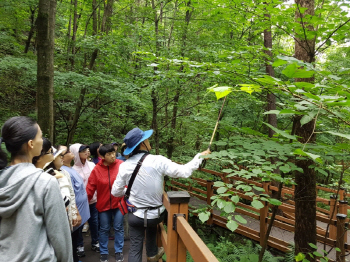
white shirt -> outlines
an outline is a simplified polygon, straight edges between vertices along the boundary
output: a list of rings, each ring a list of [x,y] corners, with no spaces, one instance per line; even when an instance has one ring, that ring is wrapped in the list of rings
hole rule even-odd
[[[191,176],[192,172],[198,168],[203,159],[199,158],[200,154],[197,154],[191,161],[184,165],[182,165],[175,163],[163,156],[159,155],[153,155],[149,154],[144,160],[140,169],[135,179],[131,189],[129,200],[132,204],[139,208],[144,207],[154,207],[162,205],[163,186],[164,176],[166,175],[175,178],[187,178]],[[133,156],[120,165],[117,177],[113,185],[111,193],[116,197],[120,197],[123,196],[126,190],[124,190],[127,185],[136,166],[143,154],[141,153]],[[158,217],[158,209],[147,210],[147,219],[153,219]],[[139,209],[133,214],[138,217],[144,218],[145,209]],[[164,212],[165,207],[163,205],[160,209],[160,213]]]

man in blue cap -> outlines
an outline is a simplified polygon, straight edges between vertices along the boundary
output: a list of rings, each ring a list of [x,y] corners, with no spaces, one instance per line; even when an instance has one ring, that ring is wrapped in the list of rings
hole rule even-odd
[[[129,262],[142,262],[142,257],[143,241],[146,233],[146,250],[148,262],[155,262],[159,260],[165,252],[163,247],[157,248],[156,239],[157,224],[163,221],[165,214],[165,208],[162,204],[163,186],[164,176],[169,176],[175,178],[187,178],[191,176],[192,172],[198,168],[203,160],[199,155],[207,155],[211,152],[207,150],[196,155],[189,163],[182,165],[175,163],[163,156],[150,154],[145,157],[133,183],[130,193],[129,200],[133,205],[137,207],[135,212],[129,213],[128,217],[130,240]],[[124,195],[124,189],[129,183],[131,177],[138,163],[142,157],[150,152],[151,148],[148,138],[153,134],[153,130],[143,131],[138,128],[134,128],[125,135],[124,141],[127,147],[123,154],[128,156],[128,159],[120,165],[118,174],[112,188],[112,195],[119,197]]]

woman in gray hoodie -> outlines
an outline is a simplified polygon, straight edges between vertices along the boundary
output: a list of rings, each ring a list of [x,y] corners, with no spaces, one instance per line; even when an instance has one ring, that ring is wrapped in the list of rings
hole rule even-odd
[[[11,163],[7,168],[7,155],[0,149],[0,262],[16,261],[27,262],[73,262],[70,231],[64,204],[61,195],[59,186],[55,177],[32,165],[32,158],[40,154],[42,147],[42,131],[35,121],[26,117],[13,117],[6,121],[1,130],[0,146],[3,141],[7,150],[11,155]]]

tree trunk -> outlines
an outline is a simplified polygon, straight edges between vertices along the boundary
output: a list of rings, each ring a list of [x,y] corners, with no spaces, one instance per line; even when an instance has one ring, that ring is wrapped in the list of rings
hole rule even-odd
[[[266,50],[263,52],[268,56],[266,59],[266,71],[267,75],[274,77],[275,76],[273,66],[272,68],[271,62],[273,61],[273,57],[271,49],[272,49],[272,39],[271,26],[269,26],[269,28],[264,30],[264,46]],[[276,102],[275,104],[276,99],[274,94],[272,93],[268,93],[267,96],[268,107],[267,108],[268,111],[277,109],[276,108]],[[276,114],[268,114],[268,123],[273,126],[277,128],[277,119]],[[269,129],[269,137],[271,138],[275,132],[270,128]],[[265,14],[265,16],[270,22],[271,15],[269,14]]]
[[[77,8],[78,0],[75,0],[74,3],[74,11],[73,26],[72,43],[72,57],[70,58],[71,66],[71,70],[74,70],[75,60],[75,55],[76,51],[75,46],[77,30],[77,25],[78,17]]]
[[[30,17],[31,25],[30,30],[28,34],[28,36],[25,47],[24,53],[28,53],[29,48],[30,46],[31,40],[34,34],[35,30],[35,23],[36,25],[35,17],[36,7],[34,8],[30,8],[31,13]]]
[[[37,95],[36,99],[37,105],[38,123],[42,130],[44,135],[48,136],[53,143],[54,131],[54,114],[53,99],[54,89],[53,85],[54,71],[54,45],[56,0],[52,0],[48,1],[44,0],[39,0],[39,8],[37,22],[37,45],[38,49],[37,54]]]
[[[154,131],[155,135],[154,133],[155,146],[156,154],[159,155],[159,134],[157,117],[158,103],[158,99],[157,94],[155,89],[153,87],[151,96],[152,98],[152,103],[153,107],[152,114],[152,127],[151,127]]]
[[[313,164],[312,160],[307,159],[305,160],[296,160],[296,165],[302,169],[304,173],[298,172],[295,173],[295,180],[296,184],[295,193],[295,235],[294,239],[295,243],[295,255],[300,252],[304,253],[309,261],[316,261],[316,258],[312,258],[308,254],[314,251],[309,245],[309,243],[316,244],[316,178],[314,169],[310,169],[309,166]],[[295,42],[295,57],[300,60],[311,63],[315,61],[315,40],[307,40],[303,35],[302,37],[298,36]],[[301,126],[300,122],[301,116],[294,116],[295,135],[300,137],[299,141],[302,143],[314,142],[317,136],[313,132],[315,124],[315,119],[306,124]],[[303,7],[307,8],[305,12],[302,15],[297,8],[295,16],[296,20],[309,30],[313,30],[312,26],[304,23],[300,18],[302,18],[307,15],[314,15],[314,0],[297,0],[296,3],[300,8]],[[295,79],[295,81],[314,82],[314,78],[309,78],[307,79]]]
[[[97,15],[96,8],[97,10],[96,5],[97,5],[96,0],[93,0],[92,6],[93,10],[92,19],[93,17],[93,35],[96,35],[97,33],[98,28]]]
[[[174,136],[176,128],[177,113],[178,109],[178,105],[180,94],[179,88],[178,90],[177,88],[176,93],[174,99],[173,113],[171,123],[171,133],[169,138],[167,142],[167,156],[170,160],[172,157],[173,151],[175,147],[174,144]]]

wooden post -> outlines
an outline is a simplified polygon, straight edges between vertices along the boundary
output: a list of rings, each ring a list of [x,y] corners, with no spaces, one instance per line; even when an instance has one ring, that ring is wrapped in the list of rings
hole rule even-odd
[[[337,209],[337,202],[336,195],[331,195],[330,198],[330,217],[332,220],[336,219]],[[329,233],[329,237],[334,240],[336,239],[336,235],[337,229],[335,225],[331,224],[330,226]],[[333,213],[333,217],[332,215]]]
[[[211,198],[214,194],[214,182],[210,180],[207,180],[207,205],[211,206]],[[212,225],[213,223],[213,210],[211,207],[210,212],[211,213],[208,222],[207,220],[207,225]]]
[[[263,201],[264,207],[260,209],[260,236],[259,234],[260,240],[260,244],[262,247],[263,241],[264,243],[265,236],[267,229],[267,220],[268,206],[266,201]]]
[[[168,211],[167,238],[167,248],[166,252],[167,256],[167,262],[186,262],[186,248],[175,229],[173,229],[174,215],[179,214],[185,214],[187,221],[188,217],[188,205],[190,198],[189,192],[184,191],[172,191],[167,193],[170,203],[170,207]],[[175,220],[176,222],[176,217]]]
[[[339,193],[339,200],[344,200],[344,195],[345,191],[344,188],[340,188]]]
[[[346,218],[347,216],[343,214],[337,214],[337,232],[336,247],[340,249],[340,251],[337,250],[336,253],[336,261],[339,262],[345,262],[345,246],[344,246],[346,242],[345,241],[345,236],[347,232],[347,228],[346,227],[348,226],[346,222]]]
[[[264,189],[266,194],[270,195],[269,192],[269,187],[271,183],[270,181],[264,181],[263,184],[263,189]]]
[[[339,203],[339,213],[345,215],[347,218],[347,213],[348,201],[342,200],[340,200]],[[347,233],[345,233],[344,236],[344,242],[347,243]]]

